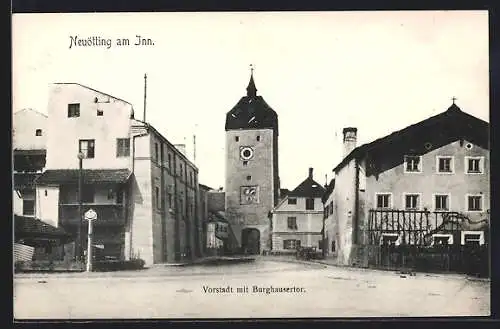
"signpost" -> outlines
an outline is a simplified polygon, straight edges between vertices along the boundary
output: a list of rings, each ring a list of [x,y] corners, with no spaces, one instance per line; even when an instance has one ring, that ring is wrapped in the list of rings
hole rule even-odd
[[[84,215],[84,219],[88,220],[88,235],[87,256],[86,272],[91,272],[92,270],[92,241],[93,227],[92,222],[97,219],[97,214],[93,209],[89,209]]]

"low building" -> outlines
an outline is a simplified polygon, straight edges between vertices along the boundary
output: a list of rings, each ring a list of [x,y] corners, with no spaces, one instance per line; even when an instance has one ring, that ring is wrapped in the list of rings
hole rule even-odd
[[[313,168],[309,168],[309,172],[308,177],[293,190],[287,193],[282,200],[271,212],[272,218],[272,251],[287,251],[294,252],[297,247],[312,247],[321,248],[323,225],[323,205],[321,198],[325,191],[324,187],[313,179]]]
[[[50,86],[47,132],[47,163],[44,173],[37,179],[36,194],[40,202],[36,209],[41,219],[80,237],[75,246],[75,256],[81,255],[86,248],[87,224],[82,221],[83,213],[92,208],[99,216],[94,222],[94,244],[103,246],[101,255],[120,259],[141,258],[148,264],[185,261],[202,255],[202,225],[199,213],[198,168],[179,150],[150,124],[134,119],[134,107],[125,100],[77,83],[55,83]]]
[[[356,146],[357,129],[353,128],[344,129],[345,158],[334,168],[335,184],[324,196],[330,240],[330,255],[336,257],[338,264],[351,265],[371,265],[381,261],[380,245],[429,246],[444,243],[451,246],[471,244],[483,245],[488,243],[490,197],[489,136],[489,123],[463,112],[454,102],[446,111],[367,144]]]
[[[36,205],[34,180],[41,174],[46,162],[46,136],[47,116],[41,113],[31,109],[24,109],[13,113],[13,126],[12,130],[13,144],[13,188],[13,213],[17,215],[36,217]]]

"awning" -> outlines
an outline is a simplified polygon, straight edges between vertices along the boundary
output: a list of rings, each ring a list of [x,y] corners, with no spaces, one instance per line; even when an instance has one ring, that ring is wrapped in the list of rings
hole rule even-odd
[[[83,169],[82,172],[83,184],[109,183],[118,184],[127,182],[131,175],[131,171],[127,169]],[[47,170],[36,179],[36,184],[44,185],[59,184],[78,184],[79,176],[79,169],[55,169],[53,170]]]
[[[33,217],[14,215],[14,232],[15,240],[24,239],[57,239],[65,241],[72,239],[72,235],[63,229],[59,227],[55,227],[42,221],[39,219]]]

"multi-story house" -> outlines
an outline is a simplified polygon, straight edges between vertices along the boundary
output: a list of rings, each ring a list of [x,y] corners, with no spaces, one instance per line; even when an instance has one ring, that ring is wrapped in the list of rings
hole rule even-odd
[[[17,215],[37,217],[35,212],[36,206],[34,180],[41,174],[46,162],[46,136],[47,116],[31,109],[24,109],[13,113],[13,160],[14,168],[13,179],[14,183],[13,194],[13,212]]]
[[[288,193],[272,211],[272,251],[293,252],[299,247],[314,247],[321,248],[323,225],[323,205],[321,199],[325,191],[324,187],[313,179],[313,168],[309,168],[309,172],[308,177],[293,190]]]
[[[77,235],[76,251],[68,249],[67,252],[81,255],[87,242],[87,222],[81,220],[86,210],[93,209],[99,218],[94,221],[93,240],[102,256],[124,259],[140,257],[148,264],[180,261],[201,255],[201,220],[198,209],[198,169],[190,160],[150,124],[134,119],[134,110],[132,105],[126,101],[77,83],[56,83],[51,86],[49,97],[47,135],[47,161],[46,170],[37,180],[36,194],[40,202],[36,209],[40,218]]]
[[[490,197],[489,164],[489,123],[461,111],[454,102],[446,111],[367,144],[356,147],[357,130],[353,128],[344,129],[345,158],[334,168],[335,176],[334,186],[324,195],[325,209],[328,231],[329,254],[335,256],[339,264],[366,264],[374,254],[369,252],[369,247],[384,244],[429,246],[443,243],[448,245],[483,244],[488,242]]]

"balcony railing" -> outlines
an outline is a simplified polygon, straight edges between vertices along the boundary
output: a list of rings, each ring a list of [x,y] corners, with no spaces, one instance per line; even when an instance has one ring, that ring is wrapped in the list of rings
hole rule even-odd
[[[98,217],[94,222],[95,225],[125,225],[125,211],[123,204],[82,204],[82,213],[84,214],[87,210],[92,209],[97,213]],[[79,223],[79,205],[73,203],[69,204],[59,204],[59,215],[60,223],[64,225],[75,225]]]

